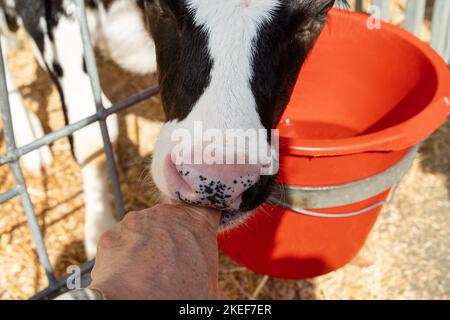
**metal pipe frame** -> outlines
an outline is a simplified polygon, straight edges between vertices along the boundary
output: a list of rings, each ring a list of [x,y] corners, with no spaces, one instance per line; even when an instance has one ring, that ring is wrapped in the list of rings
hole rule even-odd
[[[80,25],[80,29],[86,60],[86,65],[96,106],[96,113],[86,118],[66,126],[28,144],[18,148],[15,141],[9,101],[4,62],[0,42],[0,107],[7,150],[5,154],[0,156],[0,166],[9,165],[15,180],[15,186],[10,189],[0,193],[0,204],[19,196],[35,243],[39,260],[45,271],[49,286],[45,289],[30,299],[43,299],[51,297],[64,290],[68,275],[57,282],[48,254],[45,243],[31,200],[19,162],[21,157],[44,146],[52,143],[96,122],[100,124],[105,153],[107,158],[109,176],[111,180],[116,209],[120,218],[124,218],[124,211],[118,174],[115,164],[113,149],[109,136],[106,120],[111,115],[129,108],[155,95],[160,91],[157,87],[150,88],[116,103],[107,109],[103,106],[102,97],[102,91],[97,68],[94,51],[91,41],[88,25],[84,0],[75,0],[78,7],[78,13]],[[80,267],[82,275],[88,272],[93,268],[94,261],[90,261]]]

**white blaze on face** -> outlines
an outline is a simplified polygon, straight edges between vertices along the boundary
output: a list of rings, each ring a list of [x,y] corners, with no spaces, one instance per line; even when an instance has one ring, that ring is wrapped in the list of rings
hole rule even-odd
[[[196,24],[204,28],[208,35],[208,50],[213,63],[210,79],[210,83],[196,104],[188,118],[195,119],[204,119],[208,127],[219,129],[252,129],[262,128],[256,109],[256,104],[250,82],[253,74],[252,63],[258,31],[262,24],[270,20],[274,11],[279,4],[279,0],[232,0],[222,1],[200,0],[187,0],[187,5],[194,13]]]
[[[175,130],[182,128],[194,132],[194,122],[202,121],[204,130],[213,129],[224,130],[228,129],[257,130],[264,129],[257,110],[256,101],[251,88],[251,81],[253,74],[253,56],[258,48],[255,47],[261,26],[271,20],[274,13],[280,5],[280,0],[223,0],[219,1],[205,0],[186,0],[186,4],[193,14],[195,24],[203,29],[208,35],[208,49],[212,64],[209,84],[195,104],[187,117],[181,121],[170,121],[163,126],[159,139],[156,145],[152,167],[152,172],[154,180],[163,193],[169,193],[165,182],[163,169],[165,161],[175,143],[171,139],[171,133]]]

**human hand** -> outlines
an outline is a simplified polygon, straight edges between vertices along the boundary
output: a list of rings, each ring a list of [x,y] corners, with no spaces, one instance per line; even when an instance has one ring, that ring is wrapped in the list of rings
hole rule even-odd
[[[218,250],[216,238],[220,219],[220,211],[202,208],[173,205],[159,205],[153,208],[127,214],[124,220],[105,233],[99,241],[95,265],[91,274],[92,278],[91,289],[96,289],[103,293],[106,299],[219,299],[218,276]]]

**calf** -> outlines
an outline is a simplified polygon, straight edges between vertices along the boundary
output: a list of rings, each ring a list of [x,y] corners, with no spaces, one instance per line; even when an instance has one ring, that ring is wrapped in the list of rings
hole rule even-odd
[[[222,209],[222,228],[232,227],[244,219],[267,198],[273,187],[277,173],[277,147],[272,138],[271,129],[275,128],[288,102],[302,64],[327,20],[327,14],[336,1],[330,0],[87,0],[87,14],[93,42],[125,69],[139,73],[158,73],[162,100],[167,121],[163,127],[155,148],[151,170],[154,181],[166,200]],[[38,61],[50,74],[60,93],[67,123],[72,123],[96,112],[85,64],[75,4],[69,0],[1,0],[5,24],[2,33],[7,34],[14,30],[14,25],[23,25],[29,34]],[[114,222],[107,196],[107,180],[99,124],[94,124],[73,134],[72,148],[75,158],[80,163],[84,182],[86,209],[85,243],[88,256],[93,257],[98,236]],[[251,136],[252,132],[263,132],[263,138],[257,141],[256,148],[270,151],[268,157],[263,160],[253,156],[255,145],[244,144],[237,147],[231,140]],[[238,133],[232,138],[214,142],[214,151],[209,153],[214,161],[203,158],[214,135],[204,133],[216,132],[215,138],[233,130]],[[107,120],[112,142],[117,138],[117,118],[111,115]],[[12,109],[25,110],[18,99],[12,104]],[[38,155],[45,155],[49,162],[48,150],[42,149]],[[40,135],[42,130],[38,128],[37,133],[23,142]],[[108,99],[103,95],[104,105],[110,106]],[[189,143],[181,143],[189,135]],[[200,161],[194,154],[202,154]]]

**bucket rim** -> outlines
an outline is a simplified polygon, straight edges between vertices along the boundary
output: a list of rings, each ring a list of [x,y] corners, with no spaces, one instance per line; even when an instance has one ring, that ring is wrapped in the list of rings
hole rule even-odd
[[[442,125],[444,124],[450,112],[450,71],[449,67],[440,55],[427,43],[422,41],[414,35],[400,27],[381,21],[382,29],[373,32],[388,32],[402,39],[417,48],[431,64],[437,78],[437,88],[428,106],[407,120],[399,124],[373,133],[347,138],[318,140],[286,137],[280,135],[280,144],[286,147],[287,154],[303,156],[337,156],[368,152],[386,152],[404,150],[424,140]],[[330,18],[339,17],[356,20],[360,22],[367,19],[368,15],[360,12],[352,12],[340,9],[332,9]],[[418,126],[422,128],[419,133]]]

